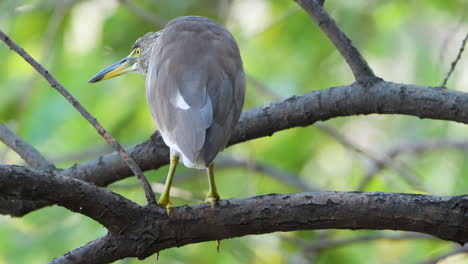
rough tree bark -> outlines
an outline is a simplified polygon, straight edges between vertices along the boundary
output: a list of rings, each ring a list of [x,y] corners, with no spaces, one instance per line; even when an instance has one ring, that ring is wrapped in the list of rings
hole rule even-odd
[[[214,209],[205,204],[174,208],[174,214],[168,217],[165,210],[151,205],[141,206],[104,188],[109,184],[132,175],[132,171],[115,152],[65,169],[57,169],[38,152],[0,125],[0,140],[4,141],[22,156],[32,168],[0,165],[0,213],[20,216],[44,206],[55,204],[92,218],[108,229],[108,234],[84,246],[55,259],[51,263],[107,263],[127,257],[144,258],[164,249],[205,241],[280,231],[323,229],[328,228],[355,229],[388,229],[420,232],[462,244],[468,241],[468,196],[441,197],[411,194],[344,192],[323,192],[288,194],[276,194],[220,201]],[[279,131],[299,126],[307,126],[315,122],[342,116],[369,114],[401,114],[434,119],[446,120],[468,124],[468,94],[437,87],[429,87],[387,82],[374,75],[373,71],[352,43],[323,8],[323,1],[311,0],[295,0],[310,15],[337,48],[351,68],[356,80],[353,84],[316,91],[245,111],[229,143],[231,145],[266,136],[270,136]],[[157,131],[150,140],[126,149],[142,170],[156,169],[168,163],[168,150]],[[12,43],[6,35],[0,35],[0,39],[7,43]],[[27,54],[21,49],[19,53]]]

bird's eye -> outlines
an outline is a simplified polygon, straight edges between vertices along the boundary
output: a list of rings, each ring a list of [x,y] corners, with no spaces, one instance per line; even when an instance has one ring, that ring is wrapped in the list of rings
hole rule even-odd
[[[135,51],[136,55],[139,56],[141,52],[141,48],[136,48]]]

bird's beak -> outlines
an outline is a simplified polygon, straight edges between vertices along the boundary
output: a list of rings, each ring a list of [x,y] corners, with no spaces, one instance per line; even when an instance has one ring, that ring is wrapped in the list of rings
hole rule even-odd
[[[98,82],[102,80],[105,80],[121,75],[134,71],[137,67],[137,57],[133,57],[131,53],[129,56],[106,68],[100,72],[98,73],[87,82],[92,83]]]

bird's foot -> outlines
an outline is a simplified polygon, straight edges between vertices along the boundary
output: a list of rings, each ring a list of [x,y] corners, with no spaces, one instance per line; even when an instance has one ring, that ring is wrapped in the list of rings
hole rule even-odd
[[[214,207],[216,203],[216,202],[220,200],[220,197],[218,193],[216,192],[209,192],[206,197],[206,198],[205,202],[210,204],[211,208],[215,208]]]
[[[158,201],[158,205],[161,207],[165,208],[168,215],[168,216],[172,216],[171,215],[173,211],[173,206],[172,202],[168,199],[162,199],[162,198]]]

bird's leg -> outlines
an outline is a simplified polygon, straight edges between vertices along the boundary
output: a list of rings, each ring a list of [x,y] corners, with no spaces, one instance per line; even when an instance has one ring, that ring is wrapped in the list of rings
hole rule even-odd
[[[213,165],[211,165],[207,170],[209,185],[209,191],[206,197],[206,198],[205,202],[209,203],[211,206],[213,208],[216,202],[220,200],[220,197],[217,191],[214,178]]]
[[[169,216],[172,211],[172,203],[170,200],[170,190],[172,183],[173,178],[179,160],[179,156],[177,155],[172,155],[171,153],[170,160],[170,166],[164,189],[158,202],[159,205],[165,208],[166,208],[167,212]]]

